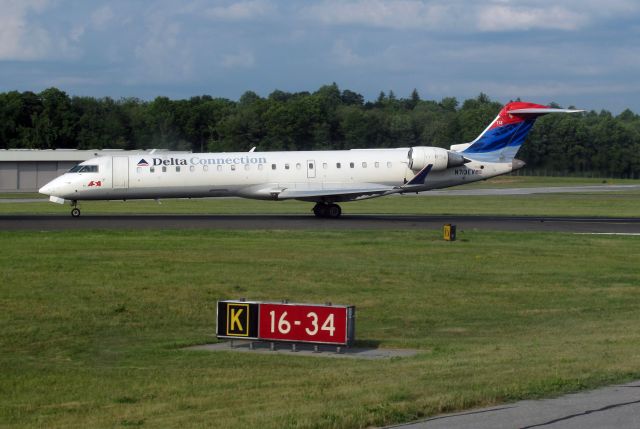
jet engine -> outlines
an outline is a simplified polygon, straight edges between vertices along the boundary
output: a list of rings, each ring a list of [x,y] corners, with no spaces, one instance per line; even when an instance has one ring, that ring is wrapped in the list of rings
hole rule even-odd
[[[419,171],[426,167],[427,165],[432,164],[432,171],[440,171],[445,170],[448,168],[461,166],[470,161],[460,154],[442,148],[434,147],[413,147],[408,151],[409,164],[409,168],[414,171]]]

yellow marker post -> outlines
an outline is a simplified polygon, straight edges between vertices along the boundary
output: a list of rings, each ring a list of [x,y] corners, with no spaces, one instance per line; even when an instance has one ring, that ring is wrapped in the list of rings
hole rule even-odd
[[[449,224],[445,224],[443,228],[443,237],[445,241],[455,241],[456,239],[456,225]]]

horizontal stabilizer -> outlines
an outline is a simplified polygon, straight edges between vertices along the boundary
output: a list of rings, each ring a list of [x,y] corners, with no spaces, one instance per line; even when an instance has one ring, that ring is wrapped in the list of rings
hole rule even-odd
[[[529,114],[538,115],[542,115],[550,113],[577,113],[584,112],[584,110],[569,109],[549,108],[530,108],[514,109],[506,111],[510,114],[515,115],[524,115]]]

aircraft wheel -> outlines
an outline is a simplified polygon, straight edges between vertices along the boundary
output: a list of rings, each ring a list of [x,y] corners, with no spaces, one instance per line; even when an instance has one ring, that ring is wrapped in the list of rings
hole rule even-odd
[[[81,213],[79,208],[73,208],[71,212],[72,217],[79,217]]]
[[[325,217],[327,216],[328,208],[326,204],[320,203],[318,203],[314,206],[313,211],[315,216],[318,217]]]
[[[340,217],[341,213],[341,209],[339,205],[335,204],[329,204],[327,208],[327,217],[333,218],[337,218]]]

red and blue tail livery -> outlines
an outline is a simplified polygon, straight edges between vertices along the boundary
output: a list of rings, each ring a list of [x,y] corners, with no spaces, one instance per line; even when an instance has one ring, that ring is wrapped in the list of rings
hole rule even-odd
[[[511,162],[519,149],[524,142],[536,119],[540,116],[551,113],[571,113],[580,112],[581,110],[560,109],[526,102],[510,102],[504,106],[495,119],[462,153],[471,158],[489,162]]]

